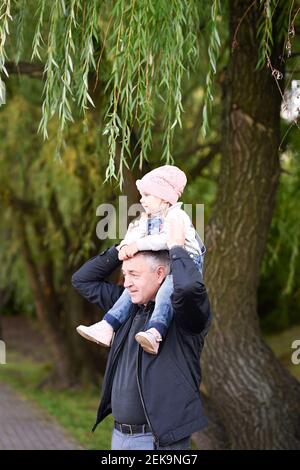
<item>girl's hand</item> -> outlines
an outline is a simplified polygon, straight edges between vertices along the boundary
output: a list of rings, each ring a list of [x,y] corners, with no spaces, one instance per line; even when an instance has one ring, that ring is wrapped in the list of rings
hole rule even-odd
[[[128,257],[126,251],[126,249],[129,247],[126,245],[122,247],[119,251],[118,258],[122,261],[128,259]]]
[[[132,257],[139,251],[137,245],[135,241],[134,243],[132,243],[126,247],[126,254],[128,258]]]
[[[126,260],[132,257],[139,251],[136,243],[131,243],[130,245],[126,245],[121,248],[118,255],[119,260]]]

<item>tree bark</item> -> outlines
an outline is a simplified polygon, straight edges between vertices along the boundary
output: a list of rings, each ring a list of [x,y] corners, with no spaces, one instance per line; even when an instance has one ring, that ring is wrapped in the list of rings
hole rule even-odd
[[[208,248],[206,277],[214,318],[203,357],[203,373],[206,390],[229,438],[229,447],[233,449],[300,449],[300,385],[281,365],[263,339],[260,331],[257,313],[257,290],[260,266],[265,249],[273,211],[280,170],[279,154],[280,134],[280,113],[281,97],[274,79],[268,67],[256,71],[257,55],[259,44],[257,36],[258,21],[261,14],[255,4],[241,22],[240,21],[250,3],[243,0],[230,0],[230,36],[232,41],[238,26],[237,47],[231,54],[227,71],[224,93],[224,107],[222,157],[217,198],[207,232],[207,244]],[[277,37],[274,29],[274,53],[271,59],[273,67],[279,69],[278,58],[284,45],[276,43]]]
[[[2,314],[1,311],[4,306],[5,308],[5,306],[9,299],[11,295],[11,291],[7,286],[5,289],[0,288],[0,340],[3,340],[2,318]]]

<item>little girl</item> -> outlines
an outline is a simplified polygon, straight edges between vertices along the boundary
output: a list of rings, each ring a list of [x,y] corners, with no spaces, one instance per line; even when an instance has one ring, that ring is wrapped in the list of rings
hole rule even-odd
[[[182,203],[177,202],[183,191],[187,181],[184,172],[175,166],[165,165],[146,174],[141,180],[137,180],[136,184],[141,196],[141,203],[145,211],[139,219],[129,225],[125,238],[119,245],[119,259],[123,260],[133,256],[139,251],[150,250],[156,251],[168,249],[166,236],[165,223],[174,218],[183,221],[185,229],[185,243],[184,247],[189,253],[198,268],[202,273],[205,248],[188,215],[181,207]],[[172,275],[168,275],[160,287],[156,295],[154,309],[146,331],[139,332],[135,337],[136,341],[142,346],[145,351],[151,354],[157,354],[160,343],[165,336],[173,316],[172,307],[170,297],[173,292],[173,282]],[[106,347],[110,346],[114,333],[128,317],[132,302],[128,291],[126,288],[121,296],[110,310],[104,316],[102,321],[88,327],[81,325],[77,327],[77,332],[87,339]]]

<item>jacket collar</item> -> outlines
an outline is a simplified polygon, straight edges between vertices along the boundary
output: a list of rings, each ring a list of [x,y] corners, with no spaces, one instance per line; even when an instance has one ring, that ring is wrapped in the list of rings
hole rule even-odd
[[[142,304],[141,303],[141,307],[145,310],[143,311],[147,311],[153,308],[155,303],[155,302],[151,300],[152,301],[147,302],[147,304],[146,305]]]
[[[182,202],[178,202],[168,208],[166,212],[167,213],[168,213],[175,209],[176,207],[177,209],[181,208],[181,207],[183,203]]]

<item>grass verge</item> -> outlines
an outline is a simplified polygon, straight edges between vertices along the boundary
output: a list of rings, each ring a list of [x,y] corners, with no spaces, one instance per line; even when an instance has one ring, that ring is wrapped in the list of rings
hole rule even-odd
[[[0,380],[12,386],[22,397],[33,401],[55,418],[62,427],[67,430],[74,439],[86,449],[91,450],[103,450],[110,449],[112,426],[112,420],[111,416],[107,418],[98,427],[96,431],[92,434],[91,429],[95,421],[96,413],[99,402],[99,391],[96,387],[92,386],[61,391],[50,388],[39,388],[39,384],[49,375],[52,367],[47,364],[39,363],[29,360],[25,360],[15,352],[11,352],[7,358],[7,364],[0,366]]]

